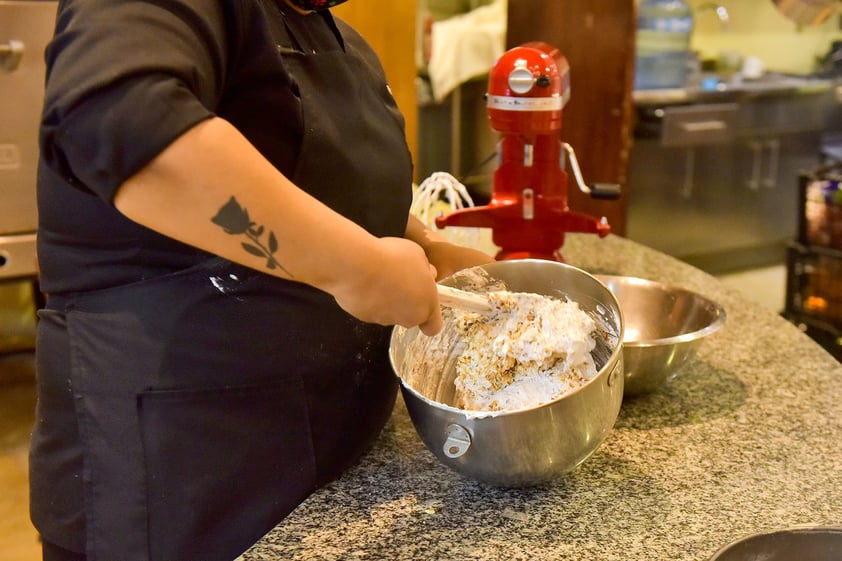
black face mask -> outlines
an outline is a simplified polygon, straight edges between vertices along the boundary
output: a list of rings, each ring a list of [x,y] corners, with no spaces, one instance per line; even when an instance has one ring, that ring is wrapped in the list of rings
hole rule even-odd
[[[316,11],[329,9],[348,0],[288,0],[293,4],[303,10],[310,11]]]

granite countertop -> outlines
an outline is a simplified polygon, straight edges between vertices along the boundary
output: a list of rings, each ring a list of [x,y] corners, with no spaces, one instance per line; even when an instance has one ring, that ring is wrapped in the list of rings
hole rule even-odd
[[[625,400],[614,429],[590,459],[551,485],[525,489],[499,489],[465,478],[439,463],[418,438],[400,397],[393,416],[373,450],[342,478],[317,492],[245,554],[240,560],[494,560],[705,561],[725,543],[752,533],[800,525],[842,525],[842,365],[791,324],[704,273],[670,257],[620,237],[569,234],[562,252],[568,262],[593,273],[632,275],[680,285],[720,302],[727,310],[726,326],[706,340],[696,358],[657,393]]]

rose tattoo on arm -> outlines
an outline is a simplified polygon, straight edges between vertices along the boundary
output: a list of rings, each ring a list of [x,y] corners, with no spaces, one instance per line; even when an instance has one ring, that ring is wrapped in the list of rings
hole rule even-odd
[[[227,233],[233,235],[245,235],[248,240],[241,243],[242,248],[252,255],[266,259],[266,268],[271,269],[280,269],[292,278],[288,270],[282,266],[274,256],[278,249],[278,242],[274,233],[269,231],[265,244],[261,239],[265,232],[264,226],[255,224],[250,218],[247,209],[243,207],[237,202],[236,198],[232,196],[226,204],[222,206],[212,219],[213,223],[218,225]]]

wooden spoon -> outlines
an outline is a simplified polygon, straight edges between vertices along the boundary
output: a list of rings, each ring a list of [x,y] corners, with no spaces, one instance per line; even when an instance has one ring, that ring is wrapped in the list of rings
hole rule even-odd
[[[484,295],[469,292],[443,285],[437,284],[440,303],[444,306],[471,312],[490,312],[493,308]]]

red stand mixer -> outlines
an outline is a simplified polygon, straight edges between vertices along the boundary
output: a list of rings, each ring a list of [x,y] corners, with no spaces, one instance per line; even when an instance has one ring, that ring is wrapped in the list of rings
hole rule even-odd
[[[564,242],[565,232],[590,232],[605,237],[611,230],[604,216],[600,219],[570,210],[567,203],[568,174],[565,170],[568,161],[578,187],[593,198],[615,199],[620,196],[620,186],[612,184],[597,184],[589,187],[584,182],[572,147],[560,140],[562,109],[570,95],[569,64],[559,50],[546,43],[531,42],[509,50],[498,59],[490,73],[487,97],[487,111],[492,128],[502,134],[497,150],[498,166],[494,173],[492,195],[488,205],[463,209],[435,218],[438,228],[450,226],[492,228],[492,240],[500,249],[496,256],[497,260],[535,258],[563,261],[559,250]]]

